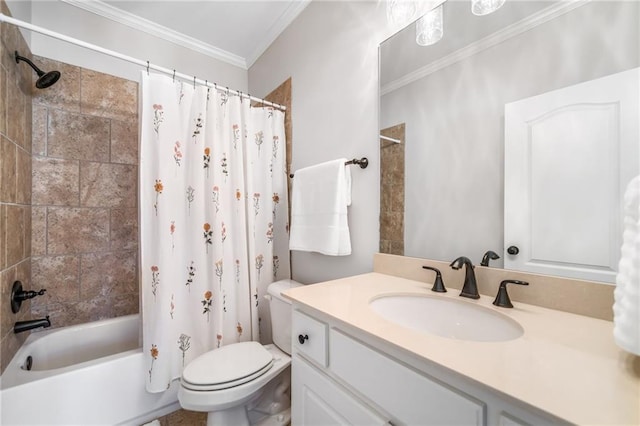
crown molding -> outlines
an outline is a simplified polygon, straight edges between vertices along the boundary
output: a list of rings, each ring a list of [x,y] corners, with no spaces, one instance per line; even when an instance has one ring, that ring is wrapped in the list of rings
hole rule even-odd
[[[313,0],[297,0],[292,2],[272,26],[271,26],[259,45],[255,48],[251,55],[247,59],[247,68],[251,67],[257,60],[277,38],[295,19],[311,2]]]
[[[146,19],[112,6],[99,0],[60,0],[63,2],[111,20],[121,24],[197,52],[246,70],[247,68],[247,62],[244,58],[221,49]]]
[[[566,0],[558,3],[544,9],[524,19],[514,23],[484,38],[470,44],[401,77],[383,86],[380,91],[381,96],[389,93],[453,64],[468,58],[480,52],[521,34],[573,10],[591,1],[592,0]]]

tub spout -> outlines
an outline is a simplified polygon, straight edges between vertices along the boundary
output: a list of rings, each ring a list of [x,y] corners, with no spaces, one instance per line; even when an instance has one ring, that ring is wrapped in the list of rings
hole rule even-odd
[[[41,327],[43,328],[47,328],[51,326],[51,323],[48,315],[46,318],[33,320],[21,321],[16,322],[14,326],[14,333],[18,333],[22,332]]]

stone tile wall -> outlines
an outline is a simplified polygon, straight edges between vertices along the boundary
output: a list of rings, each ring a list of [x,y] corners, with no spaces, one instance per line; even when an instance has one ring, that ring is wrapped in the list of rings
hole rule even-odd
[[[292,136],[292,80],[290,76],[288,79],[267,95],[264,99],[268,101],[282,105],[286,107],[285,114],[285,121],[286,155],[286,165],[287,175],[291,174],[292,154],[293,145]],[[288,209],[290,219],[291,198],[292,186],[292,179],[288,178],[288,198],[289,202]]]
[[[400,145],[380,138],[380,221],[380,252],[399,255],[404,255],[404,204],[405,188],[404,179],[405,159],[404,154],[405,124],[403,123],[386,129],[381,130],[381,135],[401,140]]]
[[[31,289],[31,103],[32,71],[25,63],[16,64],[13,52],[18,51],[21,56],[31,58],[31,53],[24,39],[16,27],[3,23],[0,27],[0,208],[0,372],[4,370],[29,333],[13,334],[13,326],[16,321],[30,319],[30,302],[23,303],[22,308],[17,314],[12,313],[10,305],[11,288],[15,280],[21,280],[25,289]],[[0,10],[3,14],[11,15],[4,1],[0,1]]]
[[[292,79],[290,77],[265,97],[265,100],[285,106],[287,108],[285,112],[285,126],[286,148],[286,167],[287,173],[290,173],[292,154]]]
[[[137,175],[138,171],[138,83],[36,56],[34,60],[44,70],[58,69],[62,74],[60,81],[50,88],[33,92],[33,108],[32,261],[33,287],[48,289],[46,295],[32,300],[33,317],[50,316],[54,328],[139,312],[139,295],[137,263],[138,249]]]

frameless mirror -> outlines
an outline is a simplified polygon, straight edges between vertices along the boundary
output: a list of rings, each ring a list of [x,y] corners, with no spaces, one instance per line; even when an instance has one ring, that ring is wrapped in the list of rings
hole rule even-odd
[[[605,282],[614,282],[622,237],[622,196],[629,181],[640,172],[638,118],[638,68],[640,64],[640,2],[623,1],[530,1],[508,0],[494,14],[473,16],[469,0],[447,0],[443,5],[443,38],[429,46],[418,46],[413,23],[380,45],[380,129],[383,136],[403,141],[399,144],[381,138],[381,251],[446,261],[465,255],[479,264],[484,253],[491,249],[501,256],[491,266]],[[402,211],[392,211],[400,204]]]

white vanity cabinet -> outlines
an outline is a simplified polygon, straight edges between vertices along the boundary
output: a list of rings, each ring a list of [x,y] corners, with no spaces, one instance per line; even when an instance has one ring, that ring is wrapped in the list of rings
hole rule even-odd
[[[484,424],[485,408],[483,403],[444,385],[355,340],[342,332],[332,329],[330,333],[330,371],[361,394],[389,412],[399,423],[413,425],[423,424],[442,425],[455,424],[480,426]]]
[[[295,402],[292,417],[292,424],[309,426],[344,425],[389,425],[388,421],[356,398],[348,391],[337,384],[326,375],[299,356],[294,356],[292,362],[292,368],[295,373],[292,377],[292,395]]]
[[[309,426],[316,425],[320,426],[333,425],[388,425],[387,420],[358,399],[349,391],[329,378],[326,373],[328,354],[328,325],[302,313],[296,309],[293,314],[292,339],[293,354],[292,359],[292,398],[294,402],[292,413],[292,424]]]
[[[293,348],[292,359],[292,422],[293,426],[332,425],[498,425],[557,424],[557,420],[537,415],[522,407],[505,401],[452,373],[424,363],[414,363],[395,349],[350,327],[346,327],[319,313],[303,313],[304,307],[294,305],[292,329]]]

